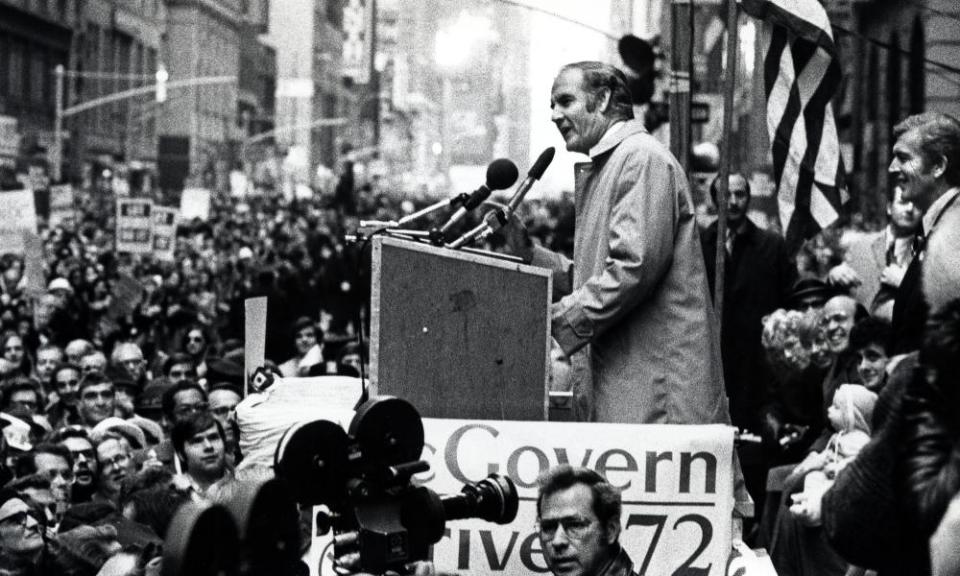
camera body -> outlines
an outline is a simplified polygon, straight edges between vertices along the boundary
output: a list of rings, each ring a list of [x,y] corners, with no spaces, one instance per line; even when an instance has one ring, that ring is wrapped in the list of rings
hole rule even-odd
[[[287,486],[293,499],[302,505],[325,506],[329,511],[317,524],[328,523],[333,529],[336,555],[359,551],[361,571],[378,574],[391,570],[401,572],[409,562],[428,559],[430,546],[442,539],[447,520],[474,518],[505,524],[515,520],[518,506],[517,492],[511,480],[505,476],[493,475],[477,483],[465,485],[459,495],[441,496],[428,488],[414,484],[412,476],[429,469],[429,463],[420,460],[424,444],[423,423],[416,409],[406,401],[391,397],[376,397],[359,406],[347,432],[333,422],[320,420],[294,426],[285,433],[275,452],[275,468],[277,475]]]

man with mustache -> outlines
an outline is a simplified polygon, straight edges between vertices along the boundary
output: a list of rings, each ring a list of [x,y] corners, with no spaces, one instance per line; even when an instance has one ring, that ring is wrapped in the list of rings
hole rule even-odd
[[[95,448],[86,431],[82,427],[72,426],[58,431],[55,435],[55,441],[69,451],[72,457],[74,482],[72,490],[72,500],[76,503],[89,501],[96,489],[98,465]]]
[[[646,131],[642,122],[635,118],[624,72],[602,62],[579,62],[564,66],[554,81],[551,94],[551,118],[566,143],[567,150],[587,155],[589,160],[575,166],[576,223],[573,260],[533,245],[517,221],[505,231],[508,246],[525,261],[553,270],[555,300],[551,309],[551,330],[555,341],[572,362],[576,417],[583,421],[651,423],[703,423],[730,422],[721,372],[719,336],[710,301],[693,204],[683,169],[669,151]]]

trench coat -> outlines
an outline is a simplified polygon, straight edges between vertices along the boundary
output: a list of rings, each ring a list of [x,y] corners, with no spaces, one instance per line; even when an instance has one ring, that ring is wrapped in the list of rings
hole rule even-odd
[[[631,120],[606,133],[589,154],[591,161],[575,166],[576,219],[573,261],[542,248],[535,248],[532,264],[553,269],[555,293],[551,311],[551,331],[555,340],[572,361],[576,377],[578,364],[586,363],[588,378],[575,378],[573,389],[578,419],[603,422],[644,423],[730,423],[724,390],[717,323],[711,304],[694,210],[683,169],[669,151],[647,132],[640,121]]]

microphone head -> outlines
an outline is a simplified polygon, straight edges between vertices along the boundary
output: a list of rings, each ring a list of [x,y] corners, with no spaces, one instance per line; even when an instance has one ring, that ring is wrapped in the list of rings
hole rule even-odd
[[[555,152],[555,147],[549,147],[543,151],[529,171],[528,176],[538,180],[542,177],[543,174],[554,158]]]
[[[486,174],[486,186],[491,190],[502,190],[511,187],[517,180],[519,175],[517,166],[510,159],[501,158],[495,160],[489,164]]]

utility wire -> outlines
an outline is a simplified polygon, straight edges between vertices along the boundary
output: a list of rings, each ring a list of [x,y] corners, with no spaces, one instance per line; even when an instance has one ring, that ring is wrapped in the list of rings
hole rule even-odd
[[[931,7],[924,4],[919,0],[905,0],[906,3],[913,5],[921,9],[955,21],[960,22],[960,17],[950,13],[945,12],[936,8]]]
[[[891,50],[907,56],[914,56],[912,51],[872,38],[833,23],[832,27],[837,30],[888,50]],[[947,64],[924,57],[922,60],[928,65],[940,68],[947,71],[951,72],[960,76],[960,68],[955,67]]]

